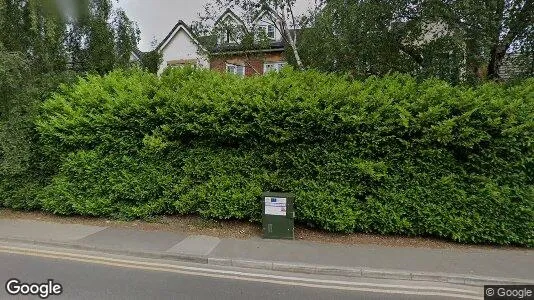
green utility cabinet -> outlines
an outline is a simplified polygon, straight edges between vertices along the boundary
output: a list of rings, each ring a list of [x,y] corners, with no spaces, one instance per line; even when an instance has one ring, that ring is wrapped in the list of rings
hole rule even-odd
[[[294,195],[286,193],[274,193],[268,192],[262,194],[263,214],[263,235],[265,239],[294,239],[294,221],[295,217],[294,206]]]

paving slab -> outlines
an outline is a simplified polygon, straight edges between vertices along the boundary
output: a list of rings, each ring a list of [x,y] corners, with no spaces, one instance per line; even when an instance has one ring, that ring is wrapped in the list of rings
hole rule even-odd
[[[103,248],[115,249],[133,251],[148,251],[153,252],[165,250],[186,238],[186,234],[179,234],[167,232],[153,231],[145,231],[116,228],[108,228],[99,232],[95,233],[76,242],[85,245]]]
[[[221,240],[219,238],[207,236],[196,235],[194,236],[189,236],[179,243],[167,250],[167,252],[174,253],[188,254],[199,255],[206,255],[210,254],[213,250],[219,244]]]
[[[376,277],[391,277],[392,271],[409,272],[412,280],[449,280],[451,274],[461,274],[460,282],[465,282],[465,275],[472,279],[471,283],[481,282],[481,277],[522,279],[516,282],[534,281],[534,249],[517,250],[482,248],[470,248],[440,249],[391,247],[372,245],[346,245],[299,241],[251,239],[247,240],[227,239],[205,236],[189,236],[185,234],[156,231],[150,231],[69,224],[61,224],[27,220],[0,219],[0,238],[5,240],[14,239],[37,242],[65,243],[74,246],[86,246],[90,248],[113,251],[122,251],[162,255],[177,256],[205,263],[212,263],[216,265],[227,265],[270,269],[279,268],[311,273],[317,272],[323,274],[334,271],[339,275],[338,269],[348,274],[360,276],[364,273]],[[407,278],[404,273],[395,273],[396,278]]]
[[[287,262],[329,266],[356,267],[375,269],[385,269],[466,274],[483,276],[534,279],[534,250],[450,249],[406,248],[365,245],[358,246],[352,245],[324,244],[310,242],[296,241],[249,239],[249,240],[223,239],[209,257]]]
[[[17,238],[29,240],[46,241],[69,242],[77,240],[106,229],[106,227],[93,226],[73,224],[62,224],[28,220],[0,219],[0,238]]]

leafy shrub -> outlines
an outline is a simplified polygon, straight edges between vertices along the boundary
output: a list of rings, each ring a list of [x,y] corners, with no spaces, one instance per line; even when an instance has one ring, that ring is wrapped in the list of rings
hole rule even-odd
[[[15,52],[5,52],[0,44],[0,207],[8,207],[23,210],[33,210],[41,208],[40,203],[36,198],[37,195],[47,183],[51,175],[49,161],[44,159],[41,153],[41,147],[38,134],[35,127],[35,120],[39,113],[40,104],[56,90],[60,83],[68,83],[74,81],[75,77],[69,72],[61,72],[46,74],[33,74],[29,67],[29,63],[22,54]]]
[[[104,77],[90,77],[56,94],[43,105],[43,113],[37,124],[44,153],[49,161],[56,162],[57,174],[37,198],[44,209],[55,213],[136,218],[161,214],[196,213],[209,218],[259,220],[261,216],[261,191],[287,191],[296,193],[297,221],[331,231],[434,236],[462,242],[534,246],[534,80],[530,79],[512,87],[488,84],[475,88],[452,87],[442,81],[430,80],[419,83],[409,76],[397,75],[354,82],[339,76],[285,70],[279,74],[244,79],[203,70],[182,69],[167,71],[161,78],[139,71],[128,72],[116,71]]]

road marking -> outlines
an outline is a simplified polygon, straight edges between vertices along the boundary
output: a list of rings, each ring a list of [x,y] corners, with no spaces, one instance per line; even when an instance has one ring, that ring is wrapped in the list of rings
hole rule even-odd
[[[286,285],[339,290],[371,292],[377,293],[396,294],[451,297],[469,299],[481,299],[482,297],[476,295],[482,294],[482,290],[479,291],[441,287],[417,287],[405,285],[395,285],[368,283],[363,283],[305,278],[281,276],[265,274],[257,274],[233,271],[220,270],[183,266],[146,262],[140,262],[81,254],[65,252],[31,249],[16,247],[8,247],[0,246],[0,253],[15,254],[48,258],[81,262],[111,266],[153,271],[167,272],[190,275],[207,277],[258,282]]]
[[[293,277],[263,274],[251,273],[213,269],[194,267],[183,266],[148,262],[127,260],[105,257],[95,256],[76,253],[62,252],[14,247],[0,246],[0,249],[12,250],[36,253],[41,253],[64,256],[69,256],[77,258],[82,257],[80,258],[94,259],[102,261],[125,263],[146,266],[150,266],[170,268],[185,270],[228,274],[244,276],[248,276],[288,280],[292,280],[312,282],[317,282],[333,284],[353,285],[364,286],[375,286],[391,288],[412,289],[421,289],[458,292],[477,294],[479,293],[476,291],[463,289],[442,287],[422,287],[403,285],[382,284],[370,283],[361,283],[344,281],[315,279],[298,277]]]

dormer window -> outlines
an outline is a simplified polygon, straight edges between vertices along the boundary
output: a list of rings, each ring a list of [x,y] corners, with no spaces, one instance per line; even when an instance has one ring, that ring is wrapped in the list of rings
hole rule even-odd
[[[270,39],[273,40],[275,39],[275,26],[273,25],[261,25],[259,26],[260,32],[265,33],[265,36]]]
[[[271,39],[275,39],[275,26],[271,25],[268,25],[267,28],[267,37]]]
[[[234,44],[238,42],[238,35],[236,35],[236,33],[235,29],[229,28],[223,28],[219,30],[219,37],[217,43],[222,45],[226,44],[226,45],[230,44]]]
[[[230,43],[232,42],[231,33],[230,29],[226,29],[226,31],[225,42],[229,44]]]

